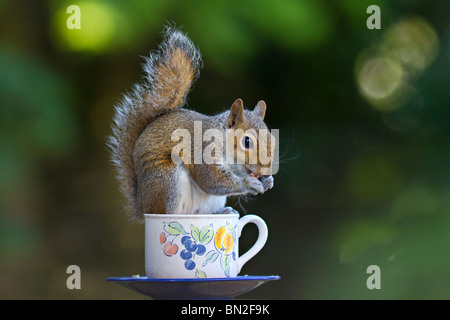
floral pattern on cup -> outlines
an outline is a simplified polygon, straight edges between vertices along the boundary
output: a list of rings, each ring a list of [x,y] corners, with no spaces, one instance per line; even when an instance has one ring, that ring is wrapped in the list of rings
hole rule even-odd
[[[179,257],[184,261],[184,267],[188,270],[194,270],[195,278],[207,278],[206,273],[199,267],[204,267],[208,264],[213,263],[220,263],[226,277],[230,277],[230,271],[231,259],[237,260],[235,249],[236,239],[236,229],[237,225],[233,226],[227,221],[225,226],[221,226],[215,233],[212,224],[200,228],[191,224],[191,229],[188,233],[181,224],[175,221],[172,221],[168,223],[164,223],[164,229],[159,238],[164,254],[170,257],[175,256],[179,253]],[[213,249],[207,252],[207,245],[213,240],[214,245]],[[174,242],[181,235],[181,248]]]

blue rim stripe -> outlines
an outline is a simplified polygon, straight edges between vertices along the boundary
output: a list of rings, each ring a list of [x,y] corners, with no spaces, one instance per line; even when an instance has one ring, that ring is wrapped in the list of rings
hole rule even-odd
[[[220,281],[246,281],[251,280],[249,281],[262,280],[264,281],[269,280],[279,280],[281,276],[274,275],[270,276],[241,276],[226,278],[187,278],[165,279],[158,279],[143,277],[109,277],[104,280],[107,281],[113,281],[118,282],[116,281],[137,282],[197,282]]]

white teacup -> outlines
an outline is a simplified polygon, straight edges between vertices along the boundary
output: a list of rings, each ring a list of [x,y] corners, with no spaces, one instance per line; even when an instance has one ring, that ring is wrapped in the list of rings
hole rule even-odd
[[[243,265],[260,251],[265,244],[268,236],[268,231],[265,221],[255,215],[247,215],[239,219],[239,214],[178,215],[152,214],[145,214],[145,261],[146,277],[151,278],[219,278],[234,277],[238,275]],[[258,227],[259,233],[256,244],[240,257],[238,253],[238,241],[244,226],[248,223],[254,223]]]

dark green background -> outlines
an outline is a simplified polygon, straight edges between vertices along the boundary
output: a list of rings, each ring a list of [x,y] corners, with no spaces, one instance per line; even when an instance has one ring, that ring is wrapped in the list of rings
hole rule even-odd
[[[203,54],[204,69],[189,99],[189,107],[210,115],[227,109],[236,98],[241,98],[250,109],[262,98],[268,105],[266,120],[270,128],[280,129],[280,169],[273,190],[242,204],[246,211],[264,217],[270,229],[266,247],[241,270],[244,275],[280,275],[282,280],[264,286],[240,298],[289,299],[446,299],[450,298],[450,36],[449,1],[377,1],[347,0],[325,1],[289,0],[249,1],[20,1],[0,1],[0,299],[139,299],[145,297],[103,279],[112,276],[144,275],[143,226],[130,221],[123,210],[115,174],[105,148],[114,105],[141,75],[142,56],[157,48],[164,25],[171,21],[188,33]],[[66,268],[73,264],[81,267],[81,290],[66,289]],[[68,30],[66,8],[73,3],[81,7],[81,30]],[[381,30],[368,30],[366,8],[373,3],[381,8]],[[366,268],[373,263],[381,268],[381,290],[368,290]],[[256,228],[248,226],[241,240],[241,253],[256,239]],[[230,201],[244,214],[237,201]]]

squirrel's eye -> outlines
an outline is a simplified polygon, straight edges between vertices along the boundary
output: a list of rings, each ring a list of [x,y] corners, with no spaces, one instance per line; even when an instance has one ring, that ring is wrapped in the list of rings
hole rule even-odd
[[[253,149],[253,143],[252,139],[248,136],[244,136],[242,141],[243,143],[244,148],[247,149]]]

